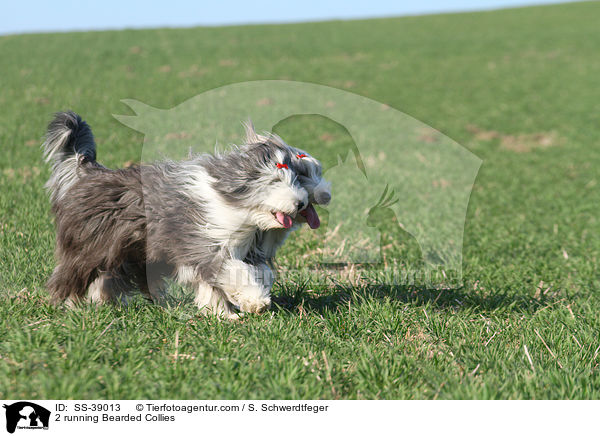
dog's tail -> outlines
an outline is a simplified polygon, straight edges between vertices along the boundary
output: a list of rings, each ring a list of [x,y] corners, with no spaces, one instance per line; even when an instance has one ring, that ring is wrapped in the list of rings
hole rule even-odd
[[[51,198],[53,203],[65,194],[68,190],[77,180],[79,167],[86,164],[96,164],[96,146],[90,126],[72,111],[58,112],[48,126],[45,141],[42,145],[46,162],[52,162],[52,174],[45,187],[50,191]]]

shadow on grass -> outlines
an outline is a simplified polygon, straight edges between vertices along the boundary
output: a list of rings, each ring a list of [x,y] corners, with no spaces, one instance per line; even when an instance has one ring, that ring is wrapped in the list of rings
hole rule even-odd
[[[282,286],[279,291],[273,297],[273,312],[289,312],[296,313],[301,310],[308,310],[320,313],[329,312],[347,306],[349,302],[363,301],[369,299],[392,301],[415,306],[430,307],[434,309],[459,311],[474,310],[488,312],[495,311],[525,313],[532,314],[543,308],[561,301],[556,295],[560,292],[555,292],[551,295],[524,295],[509,291],[495,292],[468,289],[464,288],[448,289],[433,289],[411,286],[378,284],[374,285],[355,286],[342,284],[337,284],[336,289],[319,292],[307,290],[301,286],[295,287]]]
[[[273,294],[271,312],[275,313],[296,315],[303,311],[323,314],[345,309],[350,304],[355,305],[370,301],[390,302],[442,311],[451,310],[455,312],[469,311],[486,312],[508,312],[524,314],[532,314],[565,300],[576,298],[575,294],[567,295],[560,290],[547,295],[542,293],[536,296],[520,294],[509,290],[497,292],[468,289],[464,287],[453,289],[433,289],[411,285],[367,284],[334,283],[333,286],[322,286],[316,290],[309,289],[308,283],[280,283]],[[155,302],[140,294],[133,294],[126,305],[108,305],[128,311],[158,307],[179,318],[191,319],[197,316],[198,312],[193,300],[193,292],[178,286],[173,286],[163,301]],[[18,292],[7,292],[5,300],[10,305],[34,302],[37,306],[43,306],[48,313],[66,308],[62,305],[52,306],[45,291],[32,292],[24,289]],[[94,306],[83,302],[79,308]]]

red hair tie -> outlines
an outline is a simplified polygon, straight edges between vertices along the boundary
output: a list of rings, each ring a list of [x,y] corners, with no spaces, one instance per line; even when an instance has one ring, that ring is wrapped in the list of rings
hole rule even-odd
[[[303,153],[301,154],[297,154],[296,157],[300,159],[301,158],[307,157],[307,155]]]
[[[288,169],[288,165],[286,164],[277,163],[277,165],[276,163],[278,169],[282,169],[283,168]]]

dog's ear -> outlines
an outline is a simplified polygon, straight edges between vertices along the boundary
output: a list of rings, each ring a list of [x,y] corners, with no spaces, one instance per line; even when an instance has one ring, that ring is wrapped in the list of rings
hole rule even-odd
[[[263,135],[257,133],[251,119],[246,120],[248,121],[242,123],[245,129],[246,136],[245,143],[246,145],[261,144],[265,144],[271,140],[273,135],[269,133],[266,133],[267,136]]]
[[[253,124],[251,119],[246,120],[248,121],[242,123],[244,127],[246,136],[245,143],[248,144],[255,144],[260,142],[259,136],[256,132]]]

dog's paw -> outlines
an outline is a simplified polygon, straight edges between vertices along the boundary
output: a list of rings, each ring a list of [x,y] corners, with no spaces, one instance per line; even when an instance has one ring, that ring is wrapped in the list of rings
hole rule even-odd
[[[225,314],[225,313],[218,315],[223,319],[229,321],[236,321],[240,320],[243,316],[245,314],[241,313],[237,313],[231,312]]]
[[[266,311],[270,308],[271,304],[271,299],[269,295],[265,297],[253,298],[243,298],[238,302],[238,306],[242,312],[249,313],[254,313],[258,314],[262,313]]]

